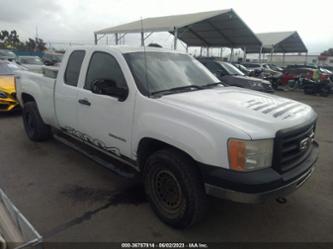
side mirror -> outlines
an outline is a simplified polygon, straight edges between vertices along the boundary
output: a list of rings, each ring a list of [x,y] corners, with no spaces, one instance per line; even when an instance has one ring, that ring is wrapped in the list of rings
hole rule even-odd
[[[128,89],[124,88],[119,88],[116,83],[116,82],[110,79],[98,79],[100,80],[95,80],[92,84],[92,89],[91,89],[93,93],[101,95],[105,95],[118,98],[119,101],[123,101],[127,98],[128,94]]]

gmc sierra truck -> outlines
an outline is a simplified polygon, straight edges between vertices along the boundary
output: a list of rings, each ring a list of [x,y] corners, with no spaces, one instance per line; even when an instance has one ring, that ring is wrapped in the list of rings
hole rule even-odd
[[[23,122],[28,137],[34,141],[44,141],[54,136],[98,160],[107,163],[117,158],[124,167],[130,167],[142,176],[147,197],[154,211],[161,220],[174,227],[183,228],[190,226],[202,218],[207,205],[207,195],[245,203],[262,201],[273,198],[283,197],[300,187],[312,174],[319,150],[314,138],[317,115],[308,105],[284,98],[254,91],[235,87],[226,87],[198,61],[189,55],[159,48],[147,48],[82,46],[70,48],[65,54],[59,69],[55,68],[44,68],[44,75],[20,71],[17,80],[17,97],[23,109]]]

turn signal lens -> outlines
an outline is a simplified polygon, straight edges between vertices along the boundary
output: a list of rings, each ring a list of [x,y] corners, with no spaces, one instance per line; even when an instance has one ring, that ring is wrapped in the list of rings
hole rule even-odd
[[[228,146],[229,150],[229,154],[230,168],[234,170],[240,171],[244,171],[245,170],[246,158],[246,146],[244,141],[236,140],[232,140],[234,139],[230,140],[229,139]]]

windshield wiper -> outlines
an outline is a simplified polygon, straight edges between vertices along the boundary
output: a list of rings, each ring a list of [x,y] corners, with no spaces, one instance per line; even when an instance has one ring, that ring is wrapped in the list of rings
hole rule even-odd
[[[217,83],[213,83],[207,84],[201,87],[204,88],[208,88],[217,86],[221,85],[224,86],[224,83],[220,82],[215,82]]]
[[[186,90],[190,90],[194,89],[198,90],[202,89],[202,87],[197,85],[189,85],[185,86],[177,87],[165,90],[156,91],[151,93],[151,95],[163,95],[175,93],[180,92],[182,92]]]

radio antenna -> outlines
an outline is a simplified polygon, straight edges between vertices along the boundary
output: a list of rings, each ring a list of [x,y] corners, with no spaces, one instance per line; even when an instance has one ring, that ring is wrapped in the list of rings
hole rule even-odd
[[[143,20],[141,16],[141,40],[142,40],[141,42],[143,47],[144,57],[144,72],[145,80],[147,91],[148,97],[150,97],[150,92],[148,79],[147,70],[147,60],[146,55],[145,40],[144,33]]]

